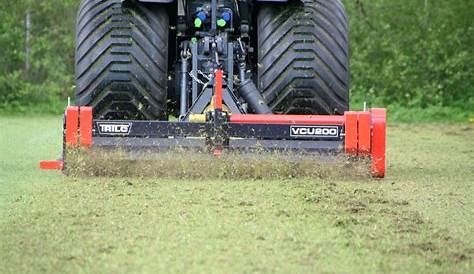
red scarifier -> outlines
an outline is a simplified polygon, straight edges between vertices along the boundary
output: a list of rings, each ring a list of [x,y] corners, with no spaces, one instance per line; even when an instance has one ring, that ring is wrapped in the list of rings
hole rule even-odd
[[[385,177],[386,161],[386,109],[377,109],[361,112],[350,111],[342,115],[275,115],[253,114],[228,114],[227,119],[221,126],[228,129],[234,126],[238,128],[247,127],[252,134],[251,138],[257,138],[268,139],[268,137],[260,137],[258,132],[272,126],[276,127],[276,135],[269,137],[277,140],[291,140],[291,136],[283,135],[290,131],[292,127],[313,128],[321,129],[326,127],[337,127],[343,129],[339,133],[343,145],[342,150],[347,156],[367,158],[371,159],[371,172],[373,177],[381,178]],[[68,107],[66,111],[64,135],[65,145],[70,148],[80,147],[92,149],[95,145],[94,138],[103,139],[107,137],[114,137],[118,140],[117,147],[128,138],[142,137],[149,139],[149,134],[162,130],[168,130],[172,122],[128,121],[113,121],[114,124],[127,124],[131,128],[135,125],[142,130],[147,131],[134,136],[129,136],[130,133],[119,132],[116,136],[108,134],[102,136],[98,127],[94,128],[94,124],[111,123],[103,120],[93,120],[92,107]],[[56,161],[40,161],[40,168],[48,170],[62,170],[66,167],[63,159]],[[215,156],[220,157],[226,148],[221,142],[211,151]],[[223,136],[218,137],[227,140],[233,137],[240,139],[245,138],[235,133],[224,132]],[[179,122],[171,125],[179,130],[197,123]],[[202,132],[195,132],[195,135],[188,133],[184,137],[203,137]],[[201,125],[217,126],[211,121],[207,121]],[[311,135],[302,139],[311,143]],[[221,90],[217,85],[215,95]],[[139,125],[145,123],[145,128]],[[216,100],[217,107],[220,100]]]

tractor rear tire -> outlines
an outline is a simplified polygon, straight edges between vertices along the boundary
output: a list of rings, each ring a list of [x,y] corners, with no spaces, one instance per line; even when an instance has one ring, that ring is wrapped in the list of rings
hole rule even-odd
[[[349,109],[349,54],[348,21],[343,5],[340,0],[303,0],[297,4],[293,1],[280,5],[272,4],[264,5],[260,8],[258,16],[258,86],[265,99],[275,113],[300,114],[341,114]]]
[[[167,119],[166,107],[167,99],[169,17],[165,9],[156,5],[139,4],[134,1],[123,2],[119,0],[83,0],[80,5],[76,27],[76,53],[75,57],[76,79],[76,99],[79,106],[93,106],[95,118],[112,120],[121,119],[137,119],[144,120]]]

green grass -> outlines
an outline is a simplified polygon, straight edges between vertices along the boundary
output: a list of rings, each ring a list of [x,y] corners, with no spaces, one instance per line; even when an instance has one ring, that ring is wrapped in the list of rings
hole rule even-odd
[[[422,124],[431,123],[467,123],[472,119],[474,119],[474,104],[471,102],[465,102],[465,104],[448,106],[428,106],[424,108],[409,106],[405,106],[395,103],[388,105],[381,103],[373,103],[372,106],[377,107],[384,106],[387,110],[389,114],[388,119],[390,123],[413,123],[417,124],[424,123]],[[357,111],[363,109],[364,102],[364,98],[359,99],[355,97],[351,102],[351,108]]]
[[[188,272],[198,273],[249,272],[309,273],[383,273],[387,272],[432,273],[470,273],[473,267],[474,253],[474,202],[472,198],[474,193],[474,126],[467,124],[448,125],[444,124],[417,125],[396,124],[389,127],[389,168],[386,180],[373,180],[359,176],[355,179],[330,175],[299,179],[277,178],[269,180],[225,180],[121,177],[83,178],[65,177],[58,173],[38,171],[38,160],[58,155],[61,121],[55,118],[9,118],[0,118],[0,273],[133,273]]]

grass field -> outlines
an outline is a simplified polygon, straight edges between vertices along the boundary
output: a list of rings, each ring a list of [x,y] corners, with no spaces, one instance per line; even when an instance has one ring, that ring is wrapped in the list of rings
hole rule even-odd
[[[54,118],[0,118],[0,273],[163,273],[183,272],[202,273],[243,272],[315,273],[384,273],[388,272],[429,273],[472,273],[474,264],[474,126],[437,124],[419,125],[394,124],[390,126],[388,143],[389,163],[388,178],[380,181],[358,176],[354,179],[332,175],[298,179],[278,178],[267,180],[223,180],[139,178],[75,178],[38,170],[37,163],[41,159],[59,155],[61,120]]]

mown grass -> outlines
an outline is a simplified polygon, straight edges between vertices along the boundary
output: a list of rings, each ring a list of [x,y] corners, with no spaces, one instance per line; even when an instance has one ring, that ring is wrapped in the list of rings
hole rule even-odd
[[[0,268],[2,273],[122,273],[197,272],[213,273],[230,272],[269,272],[292,273],[322,272],[331,273],[376,273],[385,272],[434,273],[468,273],[473,269],[474,245],[473,229],[474,213],[473,191],[474,171],[474,127],[470,125],[393,125],[389,127],[389,173],[385,180],[373,180],[359,174],[353,178],[337,175],[344,172],[345,165],[337,166],[329,172],[315,172],[304,178],[289,178],[274,176],[268,180],[252,180],[241,174],[234,180],[187,177],[163,178],[144,176],[120,177],[65,177],[57,173],[37,171],[37,160],[54,156],[59,149],[60,120],[51,118],[0,118],[2,129],[0,137],[0,181],[1,185],[0,208]]]

